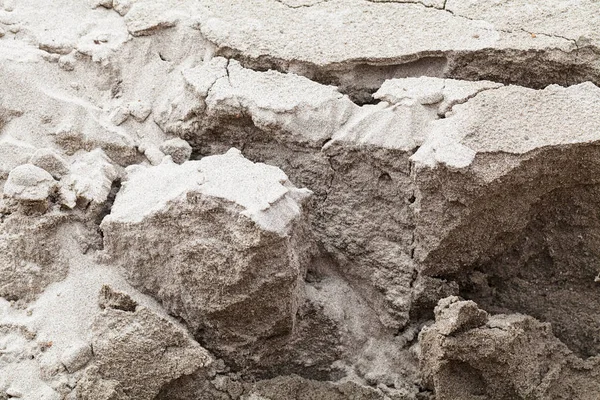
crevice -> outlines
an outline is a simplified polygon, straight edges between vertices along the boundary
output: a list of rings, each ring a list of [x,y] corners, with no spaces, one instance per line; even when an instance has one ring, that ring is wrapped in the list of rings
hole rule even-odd
[[[566,87],[589,81],[600,86],[600,70],[596,65],[600,57],[600,51],[590,48],[585,50],[579,48],[570,53],[561,49],[537,50],[521,50],[507,49],[503,50],[487,49],[476,52],[455,52],[451,58],[444,77],[472,81],[487,80],[508,85],[515,85],[535,89],[542,89],[552,84],[556,84]],[[574,52],[578,56],[573,59]]]
[[[382,102],[381,101],[380,99],[375,99],[372,95],[378,90],[369,90],[357,97],[348,95],[351,101],[355,104],[359,106],[370,105],[376,105]],[[338,87],[338,90],[343,94],[347,94],[342,92]]]
[[[590,46],[585,48],[579,47],[575,40],[564,37],[554,36],[565,40],[574,45],[572,52],[559,48],[536,50],[499,49],[487,48],[474,51],[440,51],[409,55],[396,59],[379,59],[349,60],[345,62],[320,66],[307,62],[296,61],[293,65],[288,61],[269,56],[249,57],[244,56],[234,49],[223,47],[217,50],[217,55],[238,61],[243,67],[259,72],[274,70],[284,73],[296,73],[320,84],[336,86],[339,92],[346,95],[357,105],[376,104],[380,102],[372,97],[386,80],[413,77],[433,77],[475,81],[485,80],[508,85],[515,85],[535,89],[542,89],[552,84],[556,84],[567,87],[589,81],[600,86],[600,69],[596,66],[600,58],[600,50]]]
[[[579,46],[577,42],[577,40],[563,36],[554,34],[549,34],[541,32],[531,32],[521,27],[521,31],[525,32],[533,37],[542,36],[553,38],[563,39],[563,40],[571,42],[575,47],[577,52],[579,50]],[[513,32],[508,31],[511,33]]]
[[[104,218],[111,213],[111,210],[117,195],[121,188],[122,183],[120,179],[118,179],[112,182],[111,189],[103,206],[101,210],[96,217],[95,222],[98,226]]]
[[[412,186],[412,192],[409,198],[408,197],[409,206],[408,206],[415,219],[416,217],[416,213],[415,208],[418,198],[418,187],[416,179],[416,166],[414,162],[409,158],[408,163],[408,175],[410,179],[410,183]],[[415,254],[417,243],[416,231],[417,230],[413,229],[411,235],[409,247],[409,255],[411,260],[415,260]],[[418,148],[411,152],[414,154],[418,149]]]
[[[222,79],[226,77],[228,83],[231,88],[231,82],[229,72],[229,67],[231,59],[227,58],[227,62],[225,66],[225,76],[221,76],[215,79],[210,85],[206,92],[207,93],[206,97],[207,99],[210,95],[215,85]]]
[[[415,1],[407,0],[376,0],[378,1],[372,0],[365,0],[374,3],[385,3],[406,4],[414,4],[422,6],[426,8],[429,8],[439,10],[444,10],[445,5],[445,1],[442,8],[434,6],[436,5],[431,4],[427,4],[421,1],[413,0]]]
[[[293,9],[308,8],[324,3],[328,2],[330,0],[323,0],[310,4],[291,5],[286,3],[285,0],[274,0],[277,2],[289,8]]]
[[[324,191],[324,195],[321,204],[326,204],[329,194],[332,189],[335,178],[336,172],[337,172],[333,164],[333,156],[328,155],[324,153],[327,160],[328,164],[328,165],[332,173],[328,175],[330,175]]]
[[[451,113],[452,113],[455,106],[457,105],[464,104],[468,102],[476,97],[480,94],[487,91],[497,90],[503,87],[504,86],[499,87],[483,88],[469,95],[462,99],[458,100],[454,103],[451,106],[446,112],[446,114]],[[437,115],[442,119],[446,118],[445,114],[443,115]]]
[[[94,225],[96,226],[96,230],[99,236],[98,246],[98,250],[102,250],[104,247],[104,233],[102,229],[100,229],[100,225],[104,218],[111,213],[112,207],[117,195],[121,188],[122,184],[121,180],[117,179],[112,183],[110,191],[106,200],[101,209],[97,214],[94,219]]]
[[[409,288],[413,289],[417,280],[419,276],[419,273],[417,269],[414,269],[413,274],[412,272],[411,280],[409,286]]]

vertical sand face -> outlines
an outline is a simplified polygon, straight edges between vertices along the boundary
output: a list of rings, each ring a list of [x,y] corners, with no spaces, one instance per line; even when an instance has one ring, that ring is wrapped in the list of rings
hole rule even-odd
[[[598,217],[600,114],[600,10],[597,1],[504,1],[487,4],[472,1],[264,0],[100,0],[84,1],[0,0],[0,398],[117,400],[440,399],[589,399],[598,397],[600,233]]]

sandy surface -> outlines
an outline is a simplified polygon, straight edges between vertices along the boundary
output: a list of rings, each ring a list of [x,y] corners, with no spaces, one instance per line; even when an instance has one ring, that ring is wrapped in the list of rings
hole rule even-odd
[[[600,3],[592,0],[545,1],[329,0],[56,0],[0,0],[0,391],[0,399],[92,400],[465,399],[591,399],[599,397],[598,282],[600,271],[600,221],[596,213],[600,186]]]

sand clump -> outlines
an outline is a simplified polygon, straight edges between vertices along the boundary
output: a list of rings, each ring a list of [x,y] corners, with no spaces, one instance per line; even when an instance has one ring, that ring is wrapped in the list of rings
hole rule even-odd
[[[275,167],[249,162],[234,148],[223,155],[207,157],[199,161],[189,161],[180,165],[167,160],[159,165],[146,168],[130,167],[110,212],[100,226],[104,234],[104,248],[111,261],[123,267],[135,287],[158,298],[170,313],[181,318],[193,333],[203,332],[205,345],[225,356],[247,345],[257,346],[256,341],[292,333],[303,290],[303,280],[311,250],[311,238],[301,213],[310,191],[294,188],[283,173]]]

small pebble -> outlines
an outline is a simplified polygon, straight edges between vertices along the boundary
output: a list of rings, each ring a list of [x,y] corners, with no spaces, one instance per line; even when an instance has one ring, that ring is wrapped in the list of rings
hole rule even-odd
[[[181,164],[190,159],[192,152],[192,148],[188,142],[182,139],[178,138],[174,138],[163,142],[160,146],[160,151],[166,155],[170,155],[175,163]]]

